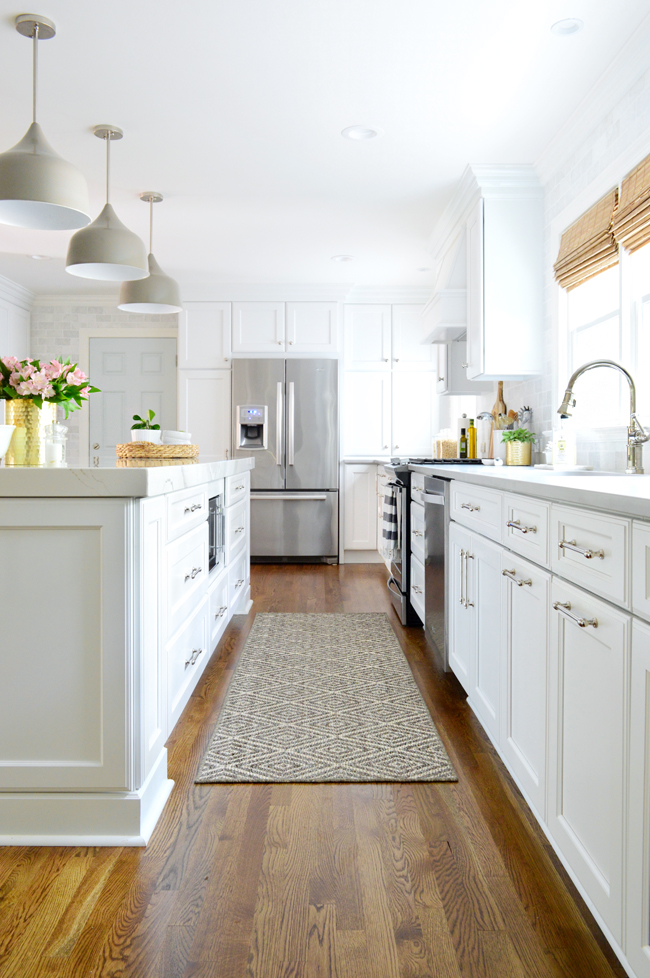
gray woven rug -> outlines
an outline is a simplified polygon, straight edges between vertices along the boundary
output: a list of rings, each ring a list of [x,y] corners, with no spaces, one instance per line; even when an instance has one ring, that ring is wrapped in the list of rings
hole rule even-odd
[[[201,765],[197,782],[363,782],[456,781],[456,775],[387,617],[383,614],[294,614],[258,613],[238,663],[209,746]]]

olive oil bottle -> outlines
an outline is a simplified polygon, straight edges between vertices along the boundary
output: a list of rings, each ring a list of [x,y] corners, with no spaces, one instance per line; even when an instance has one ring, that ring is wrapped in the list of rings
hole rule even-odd
[[[467,437],[465,428],[461,428],[461,431],[459,443],[459,458],[463,459],[467,459]]]
[[[470,459],[477,459],[477,430],[474,423],[474,419],[470,419],[470,423],[467,432],[467,457]]]

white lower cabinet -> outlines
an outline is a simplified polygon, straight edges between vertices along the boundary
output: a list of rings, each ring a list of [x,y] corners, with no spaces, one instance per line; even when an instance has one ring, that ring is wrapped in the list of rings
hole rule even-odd
[[[548,621],[551,575],[528,561],[507,551],[501,553],[502,597],[501,719],[500,752],[539,818],[545,819],[546,721],[548,648]]]
[[[344,550],[375,550],[377,546],[377,519],[376,504],[377,466],[373,464],[344,464],[343,469],[344,513]]]
[[[171,730],[179,719],[193,688],[211,653],[209,646],[208,626],[209,599],[207,593],[194,613],[177,636],[168,646],[167,652],[168,664],[169,716],[169,729]]]
[[[210,584],[209,591],[210,606],[209,611],[210,645],[211,653],[215,649],[225,629],[228,619],[228,592],[229,588],[228,571],[224,569],[215,581]]]
[[[552,583],[549,691],[548,829],[556,845],[616,941],[621,944],[623,919],[624,805],[626,777],[626,717],[631,617],[592,595],[555,578]]]
[[[412,605],[423,623],[425,616],[424,595],[424,579],[425,575],[424,566],[420,559],[415,555],[411,553],[410,560],[411,581],[410,588],[410,600]]]
[[[474,614],[466,599],[468,572],[468,561],[467,556],[471,547],[471,534],[457,523],[451,522],[449,533],[449,559],[447,584],[449,595],[449,665],[466,691],[469,693],[474,641]]]
[[[629,741],[630,745],[628,830],[627,849],[627,888],[626,955],[638,978],[650,978],[650,626],[636,620],[633,624],[632,647],[630,716]]]

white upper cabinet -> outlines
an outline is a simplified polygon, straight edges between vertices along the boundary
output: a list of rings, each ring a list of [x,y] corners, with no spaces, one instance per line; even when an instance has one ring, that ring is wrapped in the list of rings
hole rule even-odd
[[[227,368],[223,370],[178,370],[178,428],[191,433],[193,443],[199,444],[201,461],[216,461],[229,457],[231,445],[231,407],[230,403],[231,373]]]
[[[392,453],[414,457],[432,457],[433,433],[438,427],[437,398],[435,388],[435,373],[420,371],[399,371],[392,373]]]
[[[343,454],[350,457],[359,456],[380,457],[389,455],[391,450],[391,373],[360,371],[355,373],[349,372],[345,375],[344,405],[341,414],[343,428],[342,432]]]
[[[275,354],[285,349],[285,302],[233,302],[232,307],[232,353]]]
[[[26,309],[0,298],[0,357],[10,355],[22,359],[30,356],[30,314]]]
[[[338,334],[339,305],[335,302],[287,302],[286,307],[286,352],[313,355],[338,352]]]
[[[391,370],[391,306],[387,304],[352,304],[345,307],[345,354],[346,368],[350,370]]]
[[[392,358],[394,368],[402,370],[434,370],[437,362],[436,352],[432,344],[426,341],[430,328],[422,313],[423,306],[418,304],[394,304],[392,308]]]
[[[179,317],[178,368],[223,369],[228,367],[231,355],[231,304],[227,302],[186,302]]]

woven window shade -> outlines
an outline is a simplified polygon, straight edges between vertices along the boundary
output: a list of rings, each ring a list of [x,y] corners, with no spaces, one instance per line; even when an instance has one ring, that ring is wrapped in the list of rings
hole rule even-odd
[[[618,263],[618,245],[611,231],[613,213],[617,202],[617,192],[615,188],[602,198],[563,233],[557,260],[554,266],[556,280],[564,288],[569,291]]]
[[[616,239],[627,251],[633,252],[650,242],[650,154],[622,181],[620,199],[613,217],[613,232]]]

